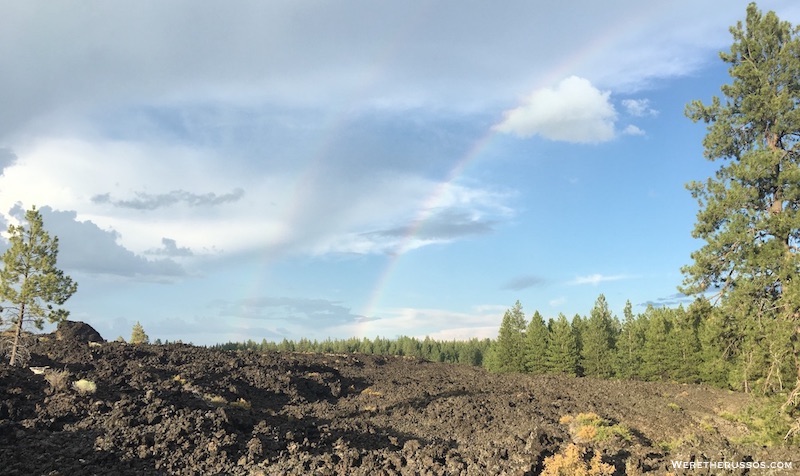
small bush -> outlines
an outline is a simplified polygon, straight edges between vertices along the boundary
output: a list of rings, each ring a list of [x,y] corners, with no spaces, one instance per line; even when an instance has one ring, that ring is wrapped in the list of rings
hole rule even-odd
[[[85,395],[94,394],[96,391],[96,384],[93,382],[85,379],[81,379],[74,382],[72,387],[81,395]]]
[[[70,374],[67,370],[58,371],[57,369],[53,371],[45,371],[44,377],[50,386],[51,393],[57,393],[66,390],[68,387],[68,385]]]
[[[133,326],[130,341],[131,344],[145,344],[149,343],[149,336],[145,332],[142,325],[137,321],[135,325]]]
[[[629,429],[623,424],[612,424],[595,413],[590,412],[586,413],[579,413],[577,416],[565,415],[560,418],[560,423],[569,426],[569,430],[577,442],[590,442],[594,441],[598,442],[607,440],[611,438],[618,437],[626,441],[632,441],[632,436]]]
[[[251,403],[242,398],[237,399],[239,400],[230,403],[230,406],[233,407],[240,408],[246,410],[250,410],[252,406],[251,407]]]
[[[558,476],[575,475],[598,476],[609,476],[613,475],[615,470],[614,466],[602,462],[601,456],[599,452],[595,452],[594,456],[588,461],[585,460],[586,455],[584,449],[574,444],[570,444],[561,452],[552,456],[545,458],[542,476]]]
[[[598,427],[589,425],[584,425],[586,426],[581,426],[576,430],[575,435],[576,439],[585,441],[587,442],[596,440],[598,437]]]
[[[205,396],[204,394],[204,399],[209,403],[215,406],[222,406],[227,404],[227,400],[223,397],[219,395],[210,394],[206,394]]]

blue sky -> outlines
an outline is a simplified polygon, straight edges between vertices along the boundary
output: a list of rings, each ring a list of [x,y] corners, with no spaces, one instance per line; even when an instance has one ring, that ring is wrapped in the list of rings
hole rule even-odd
[[[72,319],[89,322],[107,338],[126,337],[137,320],[153,338],[208,344],[230,340],[418,336],[445,339],[495,336],[504,311],[519,299],[529,315],[536,309],[546,316],[587,314],[598,295],[604,293],[617,314],[629,298],[639,313],[650,303],[669,306],[679,302],[680,269],[699,245],[690,235],[697,208],[683,184],[710,176],[716,167],[702,158],[704,127],[683,117],[684,104],[693,99],[709,100],[729,78],[717,52],[730,46],[729,26],[744,17],[747,1],[578,1],[552,5],[541,2],[344,2],[138,2],[129,4],[0,2],[0,226],[17,223],[21,211],[35,204],[42,210],[46,227],[60,239],[59,265],[79,283],[79,291],[67,304]],[[795,24],[800,23],[800,5],[778,0],[758,4]]]

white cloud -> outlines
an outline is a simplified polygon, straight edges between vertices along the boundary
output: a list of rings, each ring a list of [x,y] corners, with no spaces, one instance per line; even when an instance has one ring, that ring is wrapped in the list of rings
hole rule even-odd
[[[506,112],[504,120],[493,128],[498,131],[524,137],[539,135],[551,140],[582,143],[595,143],[608,141],[614,138],[614,125],[617,115],[613,106],[609,100],[610,92],[603,92],[594,87],[589,80],[573,76],[563,80],[554,88],[544,88],[533,92],[521,106]]]
[[[439,339],[495,338],[507,306],[477,306],[468,312],[460,312],[441,309],[419,308],[401,308],[385,309],[376,311],[377,319],[355,325],[344,326],[338,329],[338,333],[343,336],[372,337],[378,336],[392,338],[403,335],[421,338],[428,336]]]
[[[431,105],[460,109],[507,102],[568,65],[566,73],[590,78],[595,85],[615,90],[640,88],[653,79],[683,75],[694,71],[711,53],[730,42],[727,27],[742,16],[748,0],[733,1],[722,10],[716,4],[681,0],[657,6],[634,0],[620,0],[612,3],[583,0],[543,7],[536,2],[512,1],[502,8],[476,2],[456,9],[450,3],[420,4],[413,7],[393,3],[360,1],[310,7],[302,3],[237,1],[228,5],[198,4],[184,0],[120,5],[92,0],[67,8],[60,4],[2,3],[0,16],[5,20],[0,52],[4,73],[0,81],[0,103],[5,107],[0,122],[0,137],[68,111],[90,111],[122,104],[209,99],[246,104],[264,100],[303,106],[411,107]],[[798,8],[784,3],[773,6],[784,20],[798,22]]]
[[[68,271],[119,276],[150,280],[171,280],[186,275],[186,272],[180,264],[171,259],[163,258],[150,260],[139,256],[120,245],[118,241],[119,235],[113,231],[103,230],[90,221],[78,221],[74,211],[56,211],[46,205],[40,209],[44,223],[53,235],[59,237],[59,266]]]
[[[625,275],[612,275],[608,276],[596,273],[591,275],[583,276],[576,277],[570,284],[575,285],[585,285],[587,284],[595,286],[603,282],[614,281],[626,279],[629,279],[629,276]]]
[[[555,298],[549,301],[548,304],[552,307],[558,307],[566,303],[567,301],[566,297],[560,296],[562,297]]]
[[[388,153],[375,159],[376,149],[353,147],[350,141],[362,141],[360,134],[348,139],[349,131],[341,143],[320,151],[277,151],[275,159],[259,161],[251,157],[237,158],[237,150],[156,141],[44,136],[21,146],[0,177],[0,219],[13,219],[7,212],[20,201],[24,209],[32,205],[70,211],[72,221],[86,226],[68,228],[78,234],[89,225],[111,237],[106,251],[125,252],[138,259],[125,261],[133,267],[129,274],[141,274],[141,263],[162,263],[142,257],[181,258],[187,265],[211,257],[258,251],[271,258],[336,253],[399,253],[427,245],[490,233],[514,213],[507,205],[511,194],[456,180],[444,183],[428,176],[425,168],[436,164],[410,145],[395,158]],[[428,147],[427,155],[449,155],[450,151]],[[87,260],[103,261],[102,257],[78,253]],[[74,264],[93,269],[97,264]]]
[[[657,116],[660,112],[650,107],[649,99],[624,99],[622,104],[628,114],[636,117]]]
[[[646,134],[645,131],[634,125],[629,125],[625,127],[625,129],[621,132],[626,135],[638,136],[642,136]]]

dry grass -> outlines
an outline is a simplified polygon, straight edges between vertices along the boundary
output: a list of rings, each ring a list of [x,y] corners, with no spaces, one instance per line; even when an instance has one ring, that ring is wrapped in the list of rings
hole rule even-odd
[[[227,404],[227,400],[223,397],[219,395],[211,394],[205,394],[203,399],[212,405],[217,406],[223,406]]]
[[[95,383],[91,381],[85,379],[81,379],[74,382],[72,387],[81,395],[87,395],[96,393],[97,388]]]
[[[379,397],[383,396],[383,393],[375,390],[370,387],[364,389],[361,393],[361,395],[368,396],[377,397]]]
[[[251,403],[242,398],[239,398],[238,400],[230,403],[230,406],[233,407],[240,408],[246,410],[250,410],[252,407]]]
[[[49,370],[45,372],[44,377],[49,384],[51,393],[56,393],[67,390],[70,374],[67,370]]]
[[[545,458],[542,476],[609,476],[613,475],[615,470],[614,466],[602,462],[600,453],[595,453],[593,457],[587,461],[585,459],[585,450],[577,445],[571,443],[561,452],[552,456]]]

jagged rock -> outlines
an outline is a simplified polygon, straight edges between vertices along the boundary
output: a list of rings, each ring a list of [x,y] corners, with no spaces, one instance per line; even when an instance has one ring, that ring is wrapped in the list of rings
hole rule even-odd
[[[43,375],[0,362],[0,475],[92,474],[120,476],[222,474],[237,476],[270,475],[449,475],[542,474],[549,456],[568,456],[567,450],[580,431],[567,424],[579,414],[592,411],[610,424],[626,425],[630,437],[614,436],[582,443],[583,455],[598,454],[620,474],[708,474],[714,470],[674,469],[671,461],[796,461],[797,447],[755,447],[734,442],[748,435],[746,428],[719,417],[720,407],[735,414],[752,403],[752,395],[695,385],[582,378],[555,375],[491,374],[480,368],[387,356],[318,354],[287,352],[238,352],[185,345],[133,345],[111,342],[96,347],[53,339],[39,339],[31,344],[31,366],[50,366],[53,372],[67,372],[70,383],[83,378],[96,384],[96,393],[87,394],[54,385]],[[83,323],[67,323],[65,329],[91,329]],[[724,474],[753,474],[752,470],[741,468]]]
[[[105,342],[105,340],[93,327],[86,323],[78,321],[64,321],[59,323],[55,334],[56,340],[67,340],[82,343],[96,342],[101,343]]]

